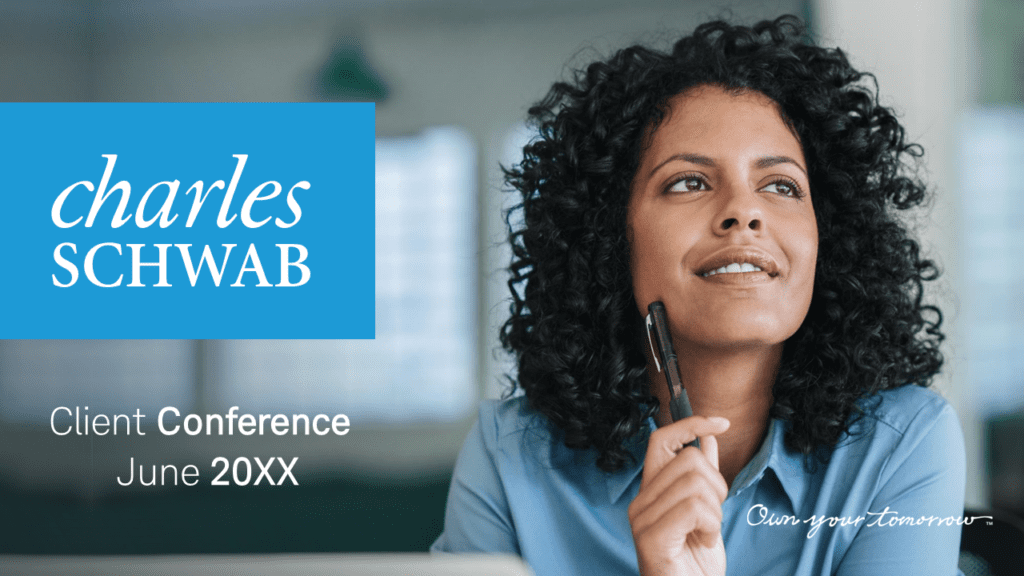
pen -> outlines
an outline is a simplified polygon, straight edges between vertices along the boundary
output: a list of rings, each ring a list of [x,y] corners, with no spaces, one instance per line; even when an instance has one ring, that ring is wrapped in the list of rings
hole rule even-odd
[[[660,301],[656,301],[649,305],[646,320],[647,335],[657,370],[665,374],[670,394],[670,410],[673,422],[693,415],[687,393],[682,383],[679,371],[678,359],[672,346],[665,305]],[[700,448],[699,438],[685,445]]]

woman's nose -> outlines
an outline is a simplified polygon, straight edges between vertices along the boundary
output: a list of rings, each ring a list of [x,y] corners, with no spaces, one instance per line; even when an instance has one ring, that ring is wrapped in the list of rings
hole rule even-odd
[[[762,209],[757,200],[755,191],[735,189],[727,192],[727,196],[723,208],[716,217],[715,229],[716,233],[721,234],[737,233],[748,230],[759,233],[764,227],[764,215]]]
[[[727,231],[731,229],[737,229],[748,228],[755,231],[759,230],[761,226],[761,222],[760,218],[754,217],[743,219],[734,217],[730,217],[721,222],[721,231]]]

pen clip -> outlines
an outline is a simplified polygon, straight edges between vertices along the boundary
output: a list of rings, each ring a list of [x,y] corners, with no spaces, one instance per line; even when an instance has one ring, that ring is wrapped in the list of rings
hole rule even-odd
[[[660,374],[662,370],[659,360],[659,352],[655,348],[651,333],[653,325],[652,317],[649,312],[646,317],[646,327],[647,337],[651,350],[652,356],[657,370]]]

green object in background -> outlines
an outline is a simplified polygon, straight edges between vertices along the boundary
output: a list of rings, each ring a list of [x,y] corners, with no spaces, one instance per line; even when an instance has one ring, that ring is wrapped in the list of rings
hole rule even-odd
[[[389,90],[383,79],[370,65],[362,49],[357,44],[342,43],[332,54],[319,73],[317,84],[318,95],[328,100],[351,101],[364,101],[383,102],[389,96]]]
[[[114,495],[94,500],[62,495],[21,491],[0,483],[0,509],[4,510],[0,534],[0,554],[60,554],[91,555],[233,553],[392,552],[424,552],[442,530],[445,502],[451,474],[400,482],[384,479],[329,479],[293,487],[220,488],[203,486],[129,495]]]
[[[979,56],[976,62],[979,67],[980,83],[978,98],[979,103],[985,105],[1019,105],[1024,103],[1024,4],[1018,0],[983,0],[978,4],[976,37],[978,42]]]

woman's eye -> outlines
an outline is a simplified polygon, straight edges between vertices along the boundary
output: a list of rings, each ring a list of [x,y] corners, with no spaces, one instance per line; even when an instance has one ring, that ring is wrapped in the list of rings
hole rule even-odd
[[[785,181],[777,181],[765,186],[762,190],[788,197],[800,197],[803,195],[796,186]]]
[[[707,190],[708,188],[703,179],[698,177],[685,177],[675,182],[669,189],[669,191],[676,192],[691,192]]]

